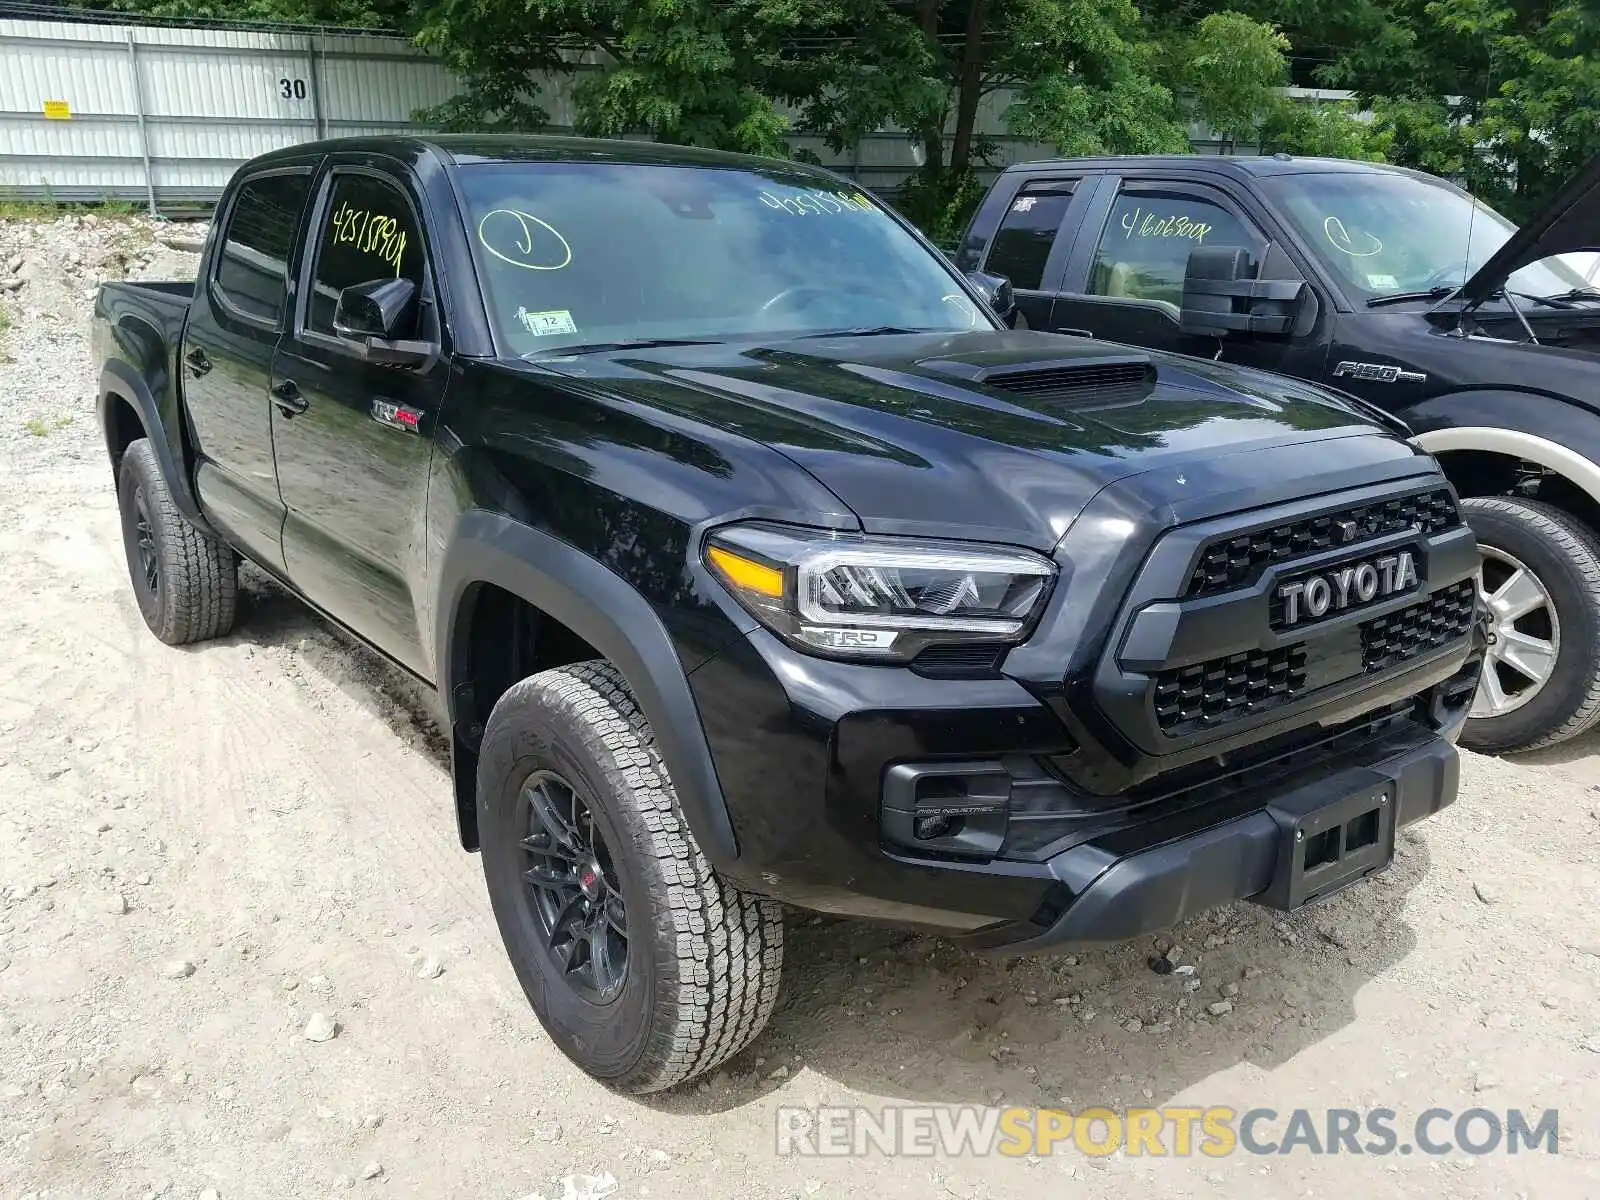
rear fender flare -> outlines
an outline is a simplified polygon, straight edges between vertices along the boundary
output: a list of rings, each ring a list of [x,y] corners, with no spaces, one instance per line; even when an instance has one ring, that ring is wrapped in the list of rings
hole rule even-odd
[[[99,385],[98,414],[109,458],[116,463],[115,428],[112,413],[114,403],[120,399],[133,408],[156,456],[160,470],[177,507],[186,519],[210,536],[216,536],[199,509],[187,472],[182,465],[183,445],[175,430],[168,430],[162,421],[157,403],[146,382],[130,364],[113,359],[103,366]]]
[[[461,619],[476,587],[490,583],[519,597],[574,631],[621,672],[654,733],[687,822],[711,864],[723,869],[738,859],[738,844],[687,677],[667,629],[648,600],[619,575],[566,542],[506,516],[472,508],[458,518],[440,566],[436,657],[439,691],[452,733],[458,822],[463,846],[476,849],[475,781],[463,770],[458,688],[466,681],[470,662],[468,621]]]
[[[1600,504],[1600,466],[1578,451],[1536,435],[1499,427],[1469,427],[1439,429],[1417,435],[1411,440],[1422,450],[1435,455],[1456,451],[1480,451],[1497,453],[1526,460],[1564,477]]]

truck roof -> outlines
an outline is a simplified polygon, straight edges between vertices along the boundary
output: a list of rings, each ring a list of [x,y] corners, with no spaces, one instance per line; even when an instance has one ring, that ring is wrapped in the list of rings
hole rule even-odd
[[[249,167],[271,166],[274,162],[301,160],[321,153],[352,152],[411,158],[430,152],[451,165],[491,162],[548,161],[601,161],[647,165],[725,166],[738,165],[789,166],[780,160],[693,147],[642,141],[517,134],[468,134],[354,136],[301,143],[270,152],[249,161]]]
[[[1048,159],[1018,163],[1006,168],[1004,174],[1032,173],[1051,168],[1067,166],[1111,169],[1131,167],[1155,167],[1187,173],[1204,173],[1256,177],[1290,174],[1328,173],[1379,173],[1413,175],[1417,172],[1386,164],[1334,158],[1292,156],[1282,153],[1268,156],[1190,155],[1138,155]]]

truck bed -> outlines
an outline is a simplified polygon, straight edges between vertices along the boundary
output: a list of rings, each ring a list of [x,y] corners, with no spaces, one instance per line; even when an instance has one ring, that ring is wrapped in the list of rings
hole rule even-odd
[[[93,333],[96,354],[104,361],[111,357],[140,359],[143,366],[156,357],[170,367],[172,353],[180,343],[189,305],[195,289],[194,281],[120,281],[101,284],[96,295]],[[115,347],[106,342],[107,337],[114,340]]]

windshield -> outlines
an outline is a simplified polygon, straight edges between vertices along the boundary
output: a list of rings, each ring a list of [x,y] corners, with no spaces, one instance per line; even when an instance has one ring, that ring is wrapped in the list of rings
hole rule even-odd
[[[465,166],[460,176],[479,273],[499,340],[519,356],[578,346],[648,339],[714,340],[889,327],[950,332],[993,325],[966,296],[948,264],[920,244],[867,195],[804,169],[541,162]]]
[[[1262,178],[1261,185],[1284,209],[1312,249],[1358,297],[1370,299],[1389,294],[1459,286],[1516,232],[1516,226],[1488,207],[1439,182],[1394,173],[1374,172],[1279,175]],[[1553,256],[1512,273],[1505,286],[1524,295],[1547,296],[1586,286],[1586,280]]]

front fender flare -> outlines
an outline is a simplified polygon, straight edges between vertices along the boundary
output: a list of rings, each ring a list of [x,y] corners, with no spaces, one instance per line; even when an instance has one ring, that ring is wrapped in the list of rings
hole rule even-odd
[[[703,852],[715,867],[724,868],[738,859],[738,845],[696,704],[670,635],[651,604],[619,575],[566,542],[507,516],[474,508],[458,517],[440,566],[436,659],[441,696],[450,724],[457,755],[463,743],[458,725],[458,687],[464,682],[469,661],[468,633],[462,612],[478,585],[492,584],[519,597],[569,628],[620,670],[653,731],[685,817]],[[475,793],[475,780],[463,779],[459,766],[456,772],[458,820],[464,846],[476,848],[475,809],[466,803]]]

